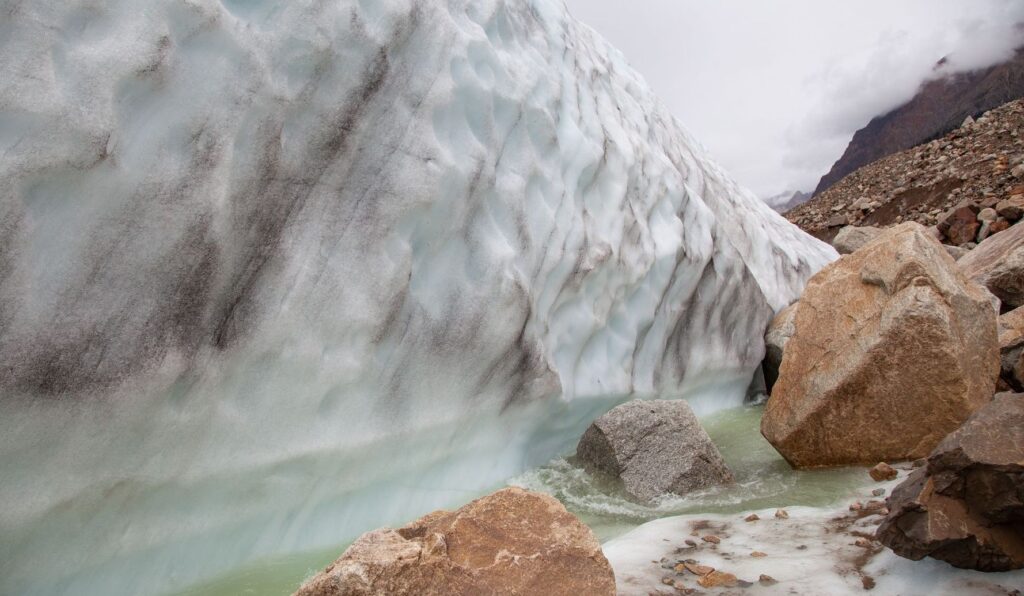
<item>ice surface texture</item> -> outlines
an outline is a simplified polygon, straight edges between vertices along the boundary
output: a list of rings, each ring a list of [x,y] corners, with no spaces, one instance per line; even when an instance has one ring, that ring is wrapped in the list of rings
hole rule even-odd
[[[672,118],[620,55],[553,0],[272,2],[257,0],[0,1],[0,503],[0,593],[159,592],[252,558],[337,543],[373,525],[406,520],[429,507],[452,504],[570,446],[595,413],[623,395],[691,395],[706,408],[736,404],[763,351],[761,335],[772,313],[795,298],[808,276],[835,256],[729,180]]]

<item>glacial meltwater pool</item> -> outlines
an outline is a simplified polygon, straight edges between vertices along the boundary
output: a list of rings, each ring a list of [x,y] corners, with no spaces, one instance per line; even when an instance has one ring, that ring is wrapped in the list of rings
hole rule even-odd
[[[552,494],[593,529],[602,542],[612,539],[650,520],[689,513],[728,513],[796,505],[819,507],[835,506],[865,482],[865,470],[857,468],[805,471],[794,471],[760,435],[759,426],[762,407],[752,406],[717,412],[703,418],[702,422],[734,473],[735,485],[695,493],[685,497],[666,499],[656,506],[643,506],[629,500],[613,485],[598,481],[563,457],[509,480],[511,484]],[[341,553],[348,544],[339,544],[334,548],[278,558],[235,570],[217,579],[191,587],[180,593],[184,596],[278,596],[290,594],[303,580],[318,571]]]

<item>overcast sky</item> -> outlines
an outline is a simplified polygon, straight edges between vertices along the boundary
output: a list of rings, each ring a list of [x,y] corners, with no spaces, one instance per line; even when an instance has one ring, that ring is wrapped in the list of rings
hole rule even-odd
[[[566,0],[571,12],[617,46],[682,122],[739,181],[764,197],[786,190],[811,190],[842,153],[854,132],[870,120],[908,100],[941,57],[949,55],[953,69],[970,69],[1004,60],[1022,38],[1013,25],[1024,20],[1024,0],[649,0]]]

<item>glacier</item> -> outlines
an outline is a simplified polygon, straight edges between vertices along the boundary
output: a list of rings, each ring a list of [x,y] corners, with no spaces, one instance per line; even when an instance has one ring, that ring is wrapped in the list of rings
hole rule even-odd
[[[629,396],[687,397],[699,413],[739,405],[763,355],[762,334],[772,314],[796,299],[808,277],[837,256],[831,248],[802,233],[729,178],[669,113],[619,52],[572,18],[558,0],[339,0],[328,2],[253,0],[1,0],[0,7],[0,305],[0,594],[163,594],[260,558],[339,544],[372,527],[401,522],[431,509],[457,504],[567,450],[594,416]]]

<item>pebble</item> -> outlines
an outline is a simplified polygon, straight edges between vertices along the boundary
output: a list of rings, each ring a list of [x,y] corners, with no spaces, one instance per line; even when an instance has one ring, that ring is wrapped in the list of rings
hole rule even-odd
[[[756,514],[751,514],[744,518],[746,522],[752,522],[760,520],[759,516]]]
[[[881,462],[869,470],[869,474],[874,481],[879,482],[896,479],[898,472],[888,464],[884,462]]]
[[[883,488],[877,488],[872,491],[872,496],[879,497],[883,496],[886,494],[886,490]]]
[[[683,563],[684,568],[691,573],[698,576],[702,576],[707,575],[715,571],[713,567],[691,563],[685,562],[687,563]]]
[[[783,509],[779,509],[774,514],[777,519],[788,519],[789,515],[787,511]]]
[[[765,574],[760,574],[758,582],[763,586],[770,586],[776,584],[777,580],[770,576]]]
[[[712,535],[707,535],[702,537],[703,541],[714,544],[718,544],[722,541],[718,536]]]
[[[885,504],[883,501],[871,500],[864,505],[864,509],[868,511],[876,511],[884,508]]]
[[[751,554],[752,557],[757,558],[762,558],[767,557],[767,554],[763,552],[759,551],[753,551]]]
[[[712,571],[711,573],[701,576],[698,580],[698,584],[705,588],[718,587],[736,587],[739,582],[738,578],[733,574],[719,571]]]

